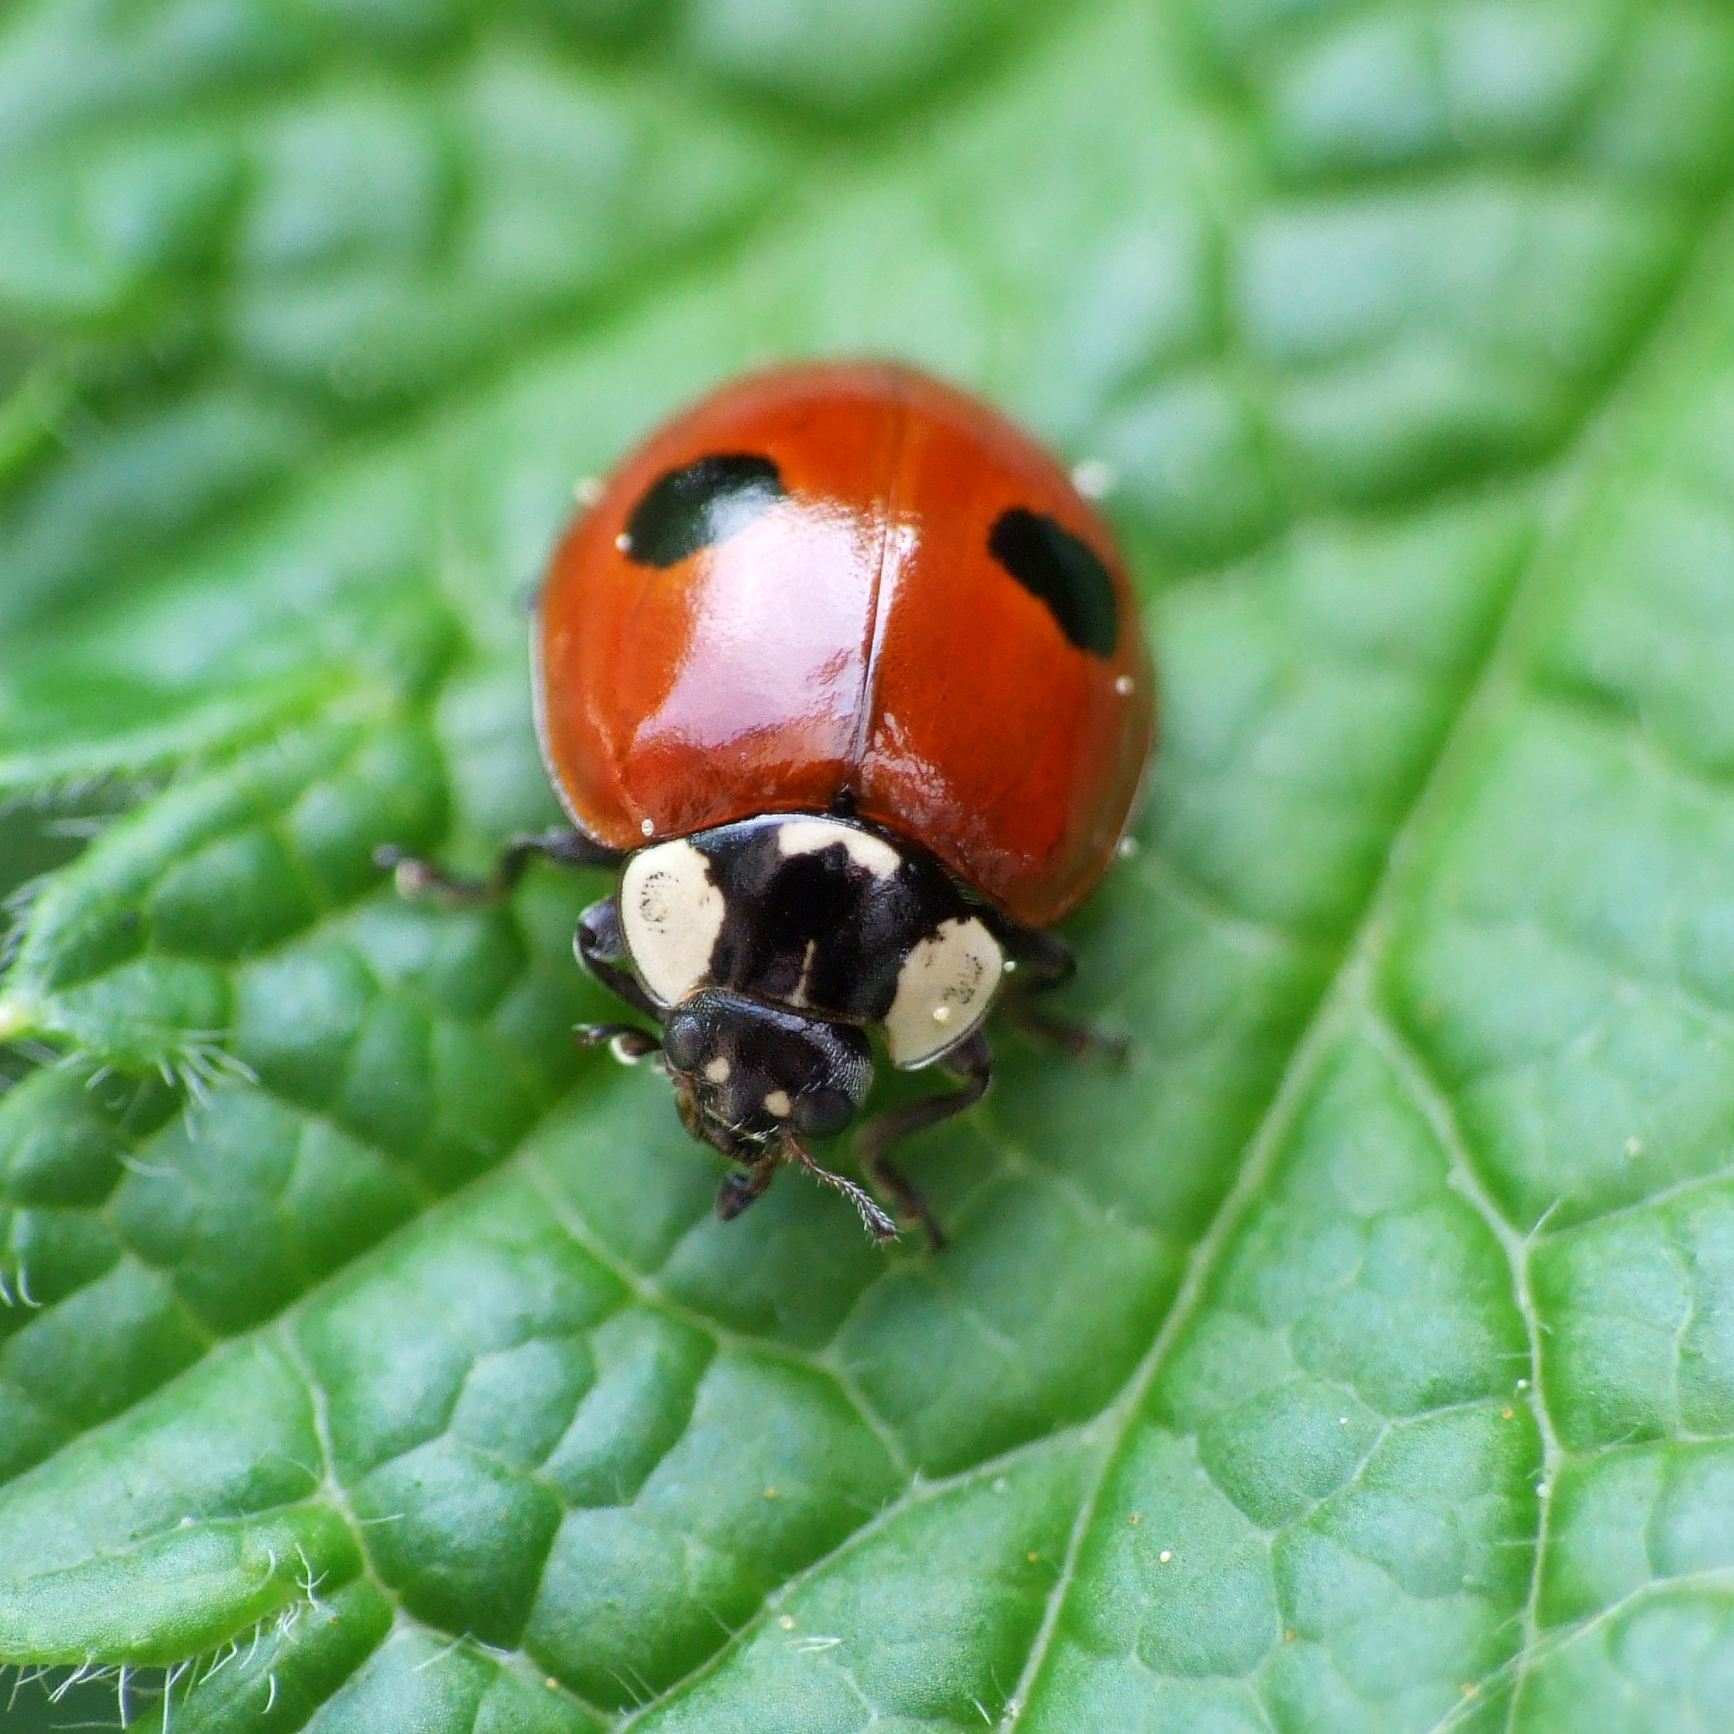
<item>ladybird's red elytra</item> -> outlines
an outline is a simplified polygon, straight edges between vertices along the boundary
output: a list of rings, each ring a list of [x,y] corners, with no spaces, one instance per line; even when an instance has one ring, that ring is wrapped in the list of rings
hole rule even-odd
[[[922,374],[887,365],[812,365],[763,374],[728,387],[666,424],[622,464],[556,551],[542,598],[536,672],[547,761],[573,819],[600,840],[622,850],[772,810],[828,811],[851,799],[858,814],[926,846],[961,879],[1019,922],[1045,927],[1072,910],[1102,875],[1126,822],[1150,746],[1155,687],[1132,591],[1105,524],[1058,463],[994,410]]]
[[[896,1232],[870,1193],[816,1163],[806,1144],[850,1126],[873,1082],[875,1030],[895,1067],[943,1066],[962,1086],[882,1114],[862,1127],[855,1148],[878,1193],[944,1243],[925,1200],[888,1157],[895,1140],[966,1108],[987,1090],[992,1065],[982,1024],[995,1005],[1075,1053],[1105,1043],[1033,1010],[1028,996],[1070,977],[1071,951],[1047,929],[1098,883],[1122,840],[1153,742],[1156,692],[1133,591],[1105,523],[1057,463],[995,410],[905,366],[854,362],[786,368],[738,381],[672,419],[580,499],[580,514],[554,554],[539,603],[533,669],[543,755],[574,829],[511,844],[489,889],[507,887],[532,853],[617,870],[617,891],[584,912],[575,946],[586,967],[656,1028],[609,1024],[581,1034],[667,1073],[686,1129],[736,1163],[718,1193],[718,1214],[731,1218],[765,1191],[780,1164],[795,1164],[850,1195],[876,1237]],[[385,850],[405,889],[483,890]]]

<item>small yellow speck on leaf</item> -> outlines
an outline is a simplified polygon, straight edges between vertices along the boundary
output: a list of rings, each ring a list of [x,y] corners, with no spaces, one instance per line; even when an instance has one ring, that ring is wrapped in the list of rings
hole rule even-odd
[[[796,1623],[793,1617],[787,1614],[785,1614],[779,1617],[779,1626],[785,1631],[793,1629]]]

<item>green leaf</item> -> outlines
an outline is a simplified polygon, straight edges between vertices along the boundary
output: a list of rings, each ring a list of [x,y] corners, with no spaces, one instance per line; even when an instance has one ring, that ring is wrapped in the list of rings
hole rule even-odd
[[[129,1715],[200,1731],[958,1730],[1562,1734],[1734,1728],[1734,544],[1734,11],[1720,0],[1095,0],[1069,7],[962,0],[419,0],[292,7],[265,0],[23,0],[0,21],[0,848],[20,923],[0,994],[0,1659],[118,1676]],[[522,607],[582,478],[705,384],[781,356],[899,353],[1001,401],[1069,457],[1106,463],[1164,681],[1164,736],[1135,855],[1071,925],[1084,964],[1069,1004],[1132,1037],[1121,1075],[1000,1041],[994,1095],[909,1154],[955,1244],[871,1249],[838,1199],[790,1178],[731,1225],[659,1082],[573,1051],[569,1027],[610,1004],[571,962],[571,927],[599,880],[538,869],[507,904],[461,912],[400,901],[371,862],[385,841],[480,865],[505,833],[555,815],[532,743]]]

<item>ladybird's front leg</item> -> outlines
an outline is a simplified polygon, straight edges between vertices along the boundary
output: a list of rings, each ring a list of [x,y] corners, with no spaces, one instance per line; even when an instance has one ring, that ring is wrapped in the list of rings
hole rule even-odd
[[[622,931],[617,900],[611,896],[589,906],[580,917],[573,946],[580,962],[603,986],[650,1019],[660,1029],[663,1014],[628,967],[628,955]],[[580,1026],[579,1037],[584,1042],[611,1041],[618,1057],[626,1058],[619,1046],[632,1026]],[[642,1058],[661,1047],[659,1042],[640,1030],[636,1033],[648,1046],[639,1048],[632,1058]]]
[[[508,894],[518,884],[531,860],[541,857],[565,866],[618,868],[625,856],[573,827],[559,827],[540,833],[514,835],[501,849],[492,873],[484,879],[460,874],[424,858],[407,854],[393,845],[382,845],[373,852],[376,866],[392,871],[399,894],[410,898],[433,895],[453,903],[472,904],[493,901]]]
[[[1012,975],[1000,1000],[1000,1010],[1014,1027],[1037,1043],[1079,1058],[1094,1055],[1116,1066],[1125,1064],[1129,1052],[1126,1038],[1077,1021],[1056,1017],[1033,1004],[1031,996],[1058,988],[1072,979],[1077,969],[1076,957],[1068,943],[1057,934],[1012,923],[1001,918],[996,924],[996,933],[1004,946]]]
[[[626,1065],[634,1065],[661,1052],[661,1044],[655,1036],[633,1025],[625,1024],[576,1025],[574,1035],[581,1046],[592,1047],[607,1044],[617,1061]]]

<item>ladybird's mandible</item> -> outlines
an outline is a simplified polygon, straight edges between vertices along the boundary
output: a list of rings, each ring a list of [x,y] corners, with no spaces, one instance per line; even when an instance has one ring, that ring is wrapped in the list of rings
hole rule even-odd
[[[805,1141],[844,1131],[872,1082],[875,1029],[895,1067],[941,1063],[964,1087],[878,1116],[856,1141],[867,1175],[894,1208],[942,1238],[922,1197],[886,1155],[895,1139],[967,1107],[987,1089],[991,1061],[982,1023],[995,1002],[1076,1052],[1097,1038],[1031,1011],[1026,996],[1070,976],[1071,952],[1045,928],[1072,910],[1102,877],[1127,826],[1153,741],[1156,690],[1133,593],[1107,527],[1054,459],[991,408],[919,372],[884,363],[783,368],[728,386],[670,421],[623,461],[559,543],[539,602],[533,666],[540,742],[573,831],[518,841],[501,864],[504,885],[532,851],[617,870],[617,892],[585,912],[576,944],[584,964],[653,1026],[613,1025],[586,1033],[667,1072],[687,1129],[734,1161],[718,1209],[736,1215],[790,1162],[849,1192],[875,1235],[895,1232],[869,1193],[814,1163]],[[422,863],[398,861],[400,884],[458,886]]]

